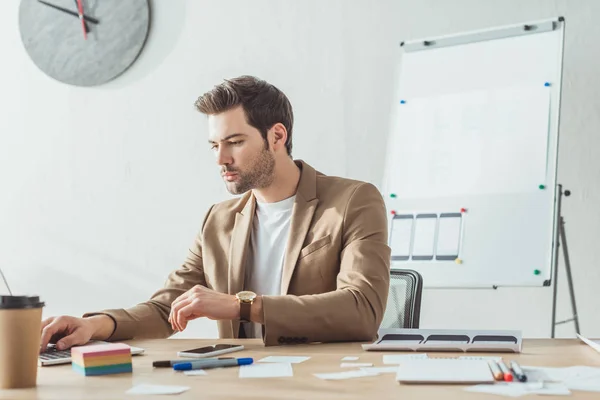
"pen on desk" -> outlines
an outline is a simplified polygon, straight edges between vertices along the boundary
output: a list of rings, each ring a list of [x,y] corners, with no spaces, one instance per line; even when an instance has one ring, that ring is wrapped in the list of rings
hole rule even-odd
[[[520,382],[525,382],[527,381],[527,377],[524,373],[520,366],[519,366],[517,362],[513,361],[510,362],[512,372],[513,370],[514,374]]]
[[[497,362],[503,374],[504,380],[504,381],[509,382],[513,381],[513,378],[511,370],[504,364],[503,360],[501,360]]]
[[[177,360],[169,360],[153,361],[153,367],[160,368],[169,368],[178,363],[184,363],[190,361],[188,360],[181,359]],[[224,360],[233,359],[233,357],[222,357],[220,358],[206,358],[199,360],[194,360],[197,361],[206,362],[210,362],[218,360]]]
[[[504,378],[503,374],[500,368],[496,362],[495,360],[490,360],[489,359],[488,364],[491,370],[495,380],[502,381]]]
[[[192,361],[174,364],[173,369],[178,371],[182,371],[200,369],[204,369],[225,367],[234,366],[249,365],[253,363],[253,358],[239,358],[237,359],[214,360],[211,362],[204,362]]]

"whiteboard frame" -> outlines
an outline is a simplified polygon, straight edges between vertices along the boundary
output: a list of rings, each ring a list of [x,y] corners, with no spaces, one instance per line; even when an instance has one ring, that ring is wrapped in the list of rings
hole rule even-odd
[[[550,270],[547,277],[543,282],[542,286],[551,286],[555,271],[558,267],[558,257],[559,225],[561,216],[560,203],[560,194],[558,180],[558,159],[560,144],[560,115],[562,96],[562,90],[564,55],[564,45],[566,21],[563,16],[553,18],[539,20],[526,23],[521,23],[471,31],[455,34],[417,39],[400,42],[400,46],[405,53],[439,48],[514,37],[561,30],[560,40],[558,49],[560,57],[557,69],[556,84],[552,83],[556,92],[556,99],[552,99],[555,103],[551,107],[551,129],[548,133],[556,138],[556,144],[554,148],[554,168],[550,171],[553,185],[547,189],[553,189],[553,216],[551,238]],[[483,289],[490,288],[489,284],[461,286],[453,285],[446,286],[428,285],[424,283],[424,287],[433,288],[456,289]],[[537,287],[537,286],[515,284],[515,285],[490,285],[494,289],[501,287]],[[392,264],[391,269],[402,269],[410,266],[396,265]]]

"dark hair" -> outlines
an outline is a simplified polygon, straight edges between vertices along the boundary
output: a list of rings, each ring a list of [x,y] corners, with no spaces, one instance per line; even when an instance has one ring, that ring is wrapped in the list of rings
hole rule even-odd
[[[286,150],[291,157],[292,147],[293,111],[291,104],[285,94],[273,85],[265,81],[252,76],[247,75],[226,80],[198,98],[194,105],[202,114],[211,115],[218,114],[241,105],[244,111],[248,123],[259,131],[267,144],[267,131],[277,123],[282,123],[287,131]]]

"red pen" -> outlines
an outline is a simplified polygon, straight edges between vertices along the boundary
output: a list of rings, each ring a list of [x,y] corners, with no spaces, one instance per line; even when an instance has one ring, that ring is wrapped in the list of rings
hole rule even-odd
[[[504,363],[501,359],[499,362],[498,360],[498,364],[502,372],[504,377],[504,381],[509,382],[513,381],[513,377],[512,372]]]

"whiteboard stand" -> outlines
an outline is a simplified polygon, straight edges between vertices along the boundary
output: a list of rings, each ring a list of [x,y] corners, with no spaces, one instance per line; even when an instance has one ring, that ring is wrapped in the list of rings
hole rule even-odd
[[[555,264],[554,269],[554,281],[553,294],[552,315],[551,338],[555,338],[555,331],[556,325],[558,325],[573,321],[575,325],[576,333],[580,333],[579,322],[571,273],[570,262],[564,226],[565,222],[561,212],[561,200],[563,195],[567,197],[571,194],[568,189],[563,192],[561,183],[558,187],[557,208],[559,217],[554,250],[555,250],[554,259]],[[558,255],[560,243],[559,242],[559,238],[563,248],[563,254],[571,302],[573,316],[568,319],[556,322],[556,307],[557,295]]]

